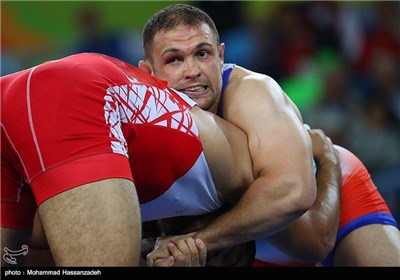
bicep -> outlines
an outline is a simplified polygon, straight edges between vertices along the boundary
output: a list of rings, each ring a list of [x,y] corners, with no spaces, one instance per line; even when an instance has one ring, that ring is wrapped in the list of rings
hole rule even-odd
[[[313,178],[312,169],[312,148],[310,138],[296,112],[291,105],[290,101],[276,84],[271,85],[259,82],[255,82],[241,89],[241,92],[251,92],[252,94],[243,94],[237,99],[236,104],[237,104],[234,117],[237,125],[244,129],[248,137],[249,144],[249,148],[253,161],[255,174],[259,174],[265,171],[271,176],[276,172],[290,172],[294,174],[305,172],[303,175],[308,175]]]
[[[238,89],[229,111],[229,116],[234,124],[243,129],[247,135],[253,167],[253,172],[266,196],[272,197],[283,205],[292,202],[291,209],[307,209],[315,199],[316,189],[315,177],[313,172],[312,157],[312,148],[309,136],[296,112],[292,107],[287,97],[276,82],[270,79],[259,78],[261,79],[252,79],[243,83]]]
[[[292,174],[301,174],[313,177],[312,170],[312,153],[311,144],[308,137],[297,120],[286,115],[279,116],[269,116],[269,120],[274,123],[263,124],[261,120],[256,120],[254,129],[249,134],[249,148],[256,168],[258,172],[262,173],[266,172],[270,176],[276,173],[280,174],[284,171],[288,177]],[[265,117],[268,118],[268,113]]]

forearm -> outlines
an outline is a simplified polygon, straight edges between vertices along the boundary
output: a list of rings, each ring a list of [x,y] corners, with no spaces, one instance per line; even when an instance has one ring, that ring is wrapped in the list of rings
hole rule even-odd
[[[318,169],[316,174],[316,178],[318,187],[317,192],[317,197],[313,205],[304,215],[289,226],[288,228],[272,237],[270,240],[273,244],[290,256],[300,261],[309,262],[321,261],[332,249],[335,244],[340,215],[340,211],[341,175],[340,164],[337,158],[326,156],[318,158],[317,163]]]
[[[340,214],[340,198],[341,194],[342,178],[339,160],[325,158],[322,160],[318,160],[317,163],[318,169],[316,175],[318,189],[317,190],[317,198],[313,205],[304,216],[305,224],[306,228],[310,230],[310,234],[314,233],[315,238],[316,237],[320,236],[325,237],[319,240],[331,249],[332,249],[336,240],[336,236],[339,224]]]
[[[263,237],[269,236],[283,229],[300,216],[311,206],[312,200],[304,204],[304,191],[296,189],[297,186],[286,181],[285,184],[277,184],[280,188],[274,188],[273,185],[266,187],[265,185],[269,181],[264,177],[260,177],[252,184],[235,207],[229,211],[220,216],[209,225],[196,233],[194,237],[202,239],[206,245],[208,251],[216,250],[232,246],[241,243]]]

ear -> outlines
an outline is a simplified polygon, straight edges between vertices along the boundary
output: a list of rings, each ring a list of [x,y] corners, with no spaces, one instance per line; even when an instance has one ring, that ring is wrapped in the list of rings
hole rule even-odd
[[[219,56],[219,58],[222,65],[224,62],[224,56],[225,44],[223,43],[222,42],[218,48]]]
[[[150,62],[146,60],[147,61],[143,60],[140,60],[139,63],[138,68],[144,72],[148,74],[151,74],[152,76],[153,72],[152,69],[151,64]]]

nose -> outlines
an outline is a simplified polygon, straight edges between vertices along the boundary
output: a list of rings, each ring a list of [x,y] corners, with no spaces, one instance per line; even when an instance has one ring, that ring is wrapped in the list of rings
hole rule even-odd
[[[185,79],[186,78],[195,78],[199,76],[200,76],[201,72],[198,64],[194,61],[190,59],[189,59],[185,61],[184,70]]]

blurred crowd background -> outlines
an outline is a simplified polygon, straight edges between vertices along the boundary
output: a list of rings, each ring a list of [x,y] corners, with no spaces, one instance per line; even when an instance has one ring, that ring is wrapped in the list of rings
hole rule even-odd
[[[394,1],[180,1],[1,1],[1,76],[32,66],[49,59],[55,59],[78,52],[99,52],[111,55],[136,65],[142,57],[141,34],[144,23],[151,15],[163,7],[178,2],[186,2],[202,8],[213,18],[220,33],[221,39],[226,45],[225,60],[271,76],[278,81],[299,108],[306,123],[315,128],[322,128],[333,142],[349,149],[361,159],[369,170],[376,185],[388,203],[396,219],[400,222],[400,2]]]

